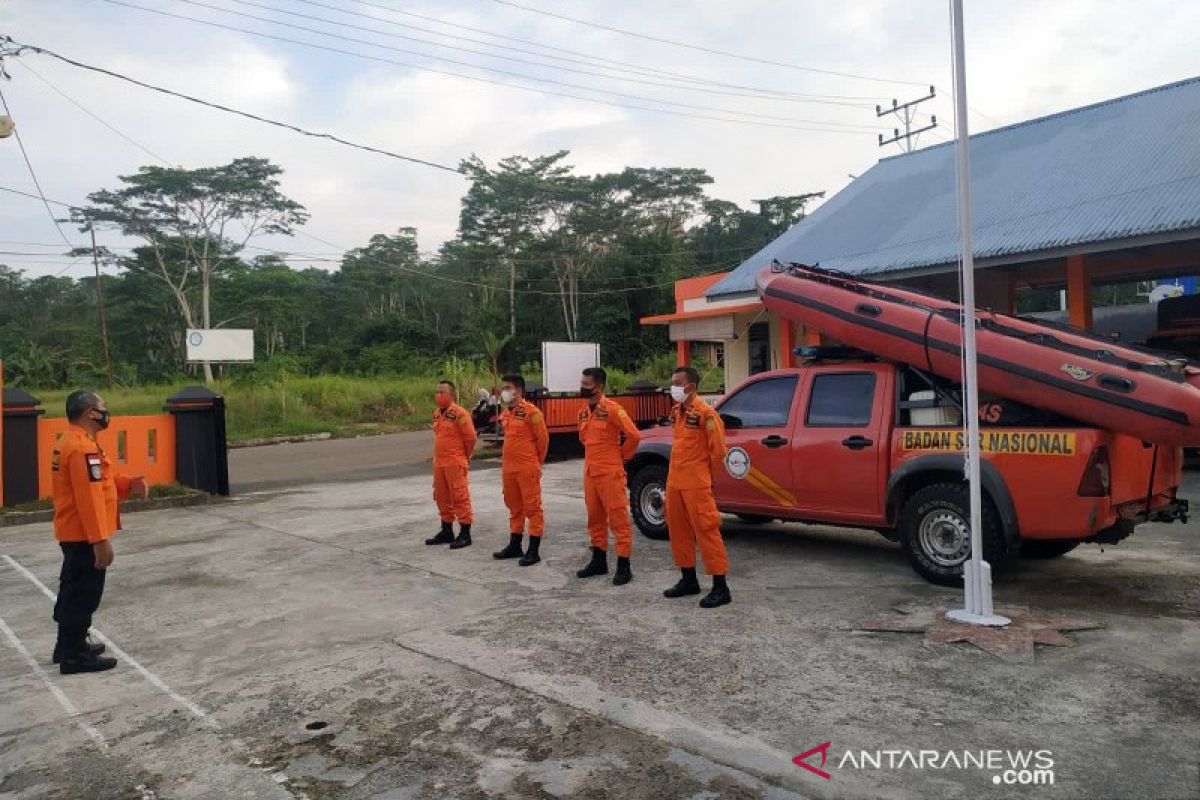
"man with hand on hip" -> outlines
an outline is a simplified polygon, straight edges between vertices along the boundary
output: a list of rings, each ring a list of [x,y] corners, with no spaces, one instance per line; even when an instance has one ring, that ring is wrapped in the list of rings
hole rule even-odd
[[[63,553],[59,592],[54,606],[53,619],[58,623],[58,635],[52,658],[63,674],[106,671],[116,666],[117,660],[103,655],[104,645],[90,643],[87,638],[93,615],[100,605],[104,590],[106,572],[116,558],[110,539],[121,527],[118,502],[134,493],[148,497],[148,487],[144,477],[117,475],[108,457],[97,441],[97,434],[109,426],[109,413],[102,398],[93,391],[76,390],[66,399],[66,413],[70,426],[56,444],[52,457],[52,475],[55,537]]]

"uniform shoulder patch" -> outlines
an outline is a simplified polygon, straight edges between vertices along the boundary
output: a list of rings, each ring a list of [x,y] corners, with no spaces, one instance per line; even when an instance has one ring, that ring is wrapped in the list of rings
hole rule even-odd
[[[88,472],[89,481],[94,482],[99,482],[102,478],[102,459],[100,453],[87,453],[85,456]]]
[[[61,458],[61,451],[56,447],[52,452],[52,457],[51,464],[52,472],[58,472],[60,468]]]
[[[529,416],[529,422],[536,424],[541,423],[542,419],[542,416],[539,410],[534,409]]]

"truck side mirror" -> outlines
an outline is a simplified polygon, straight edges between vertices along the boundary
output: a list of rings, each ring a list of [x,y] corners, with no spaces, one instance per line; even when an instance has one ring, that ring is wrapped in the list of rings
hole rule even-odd
[[[727,414],[719,414],[726,429],[738,429],[742,427],[742,421],[739,417]]]

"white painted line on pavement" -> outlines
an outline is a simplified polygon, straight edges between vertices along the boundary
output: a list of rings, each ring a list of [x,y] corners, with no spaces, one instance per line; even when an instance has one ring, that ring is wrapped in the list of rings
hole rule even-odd
[[[100,732],[94,727],[80,719],[81,712],[59,687],[51,681],[50,677],[4,620],[0,617],[0,629],[14,649],[16,649],[32,670],[42,681],[47,688],[70,717],[75,718],[76,723],[90,739],[92,739],[101,750],[108,750],[108,744]]]
[[[159,677],[147,669],[100,631],[95,628],[91,628],[96,638],[103,642],[111,653],[131,666],[149,682],[196,717],[204,720],[208,714],[194,703],[176,692]],[[53,602],[58,597],[39,578],[9,555],[1,556],[16,570],[32,582]]]

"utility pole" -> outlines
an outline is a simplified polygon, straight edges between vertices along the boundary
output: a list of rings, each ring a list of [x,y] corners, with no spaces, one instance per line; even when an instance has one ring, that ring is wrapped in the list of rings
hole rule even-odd
[[[877,118],[892,114],[899,118],[905,127],[903,135],[898,128],[893,128],[893,136],[885,141],[883,134],[879,134],[879,146],[881,147],[894,143],[901,143],[902,149],[906,152],[911,152],[915,147],[914,141],[919,134],[937,128],[937,115],[931,116],[931,123],[924,127],[914,130],[913,126],[915,119],[917,106],[921,103],[935,98],[936,94],[935,87],[931,85],[926,96],[901,104],[894,97],[890,109],[876,105]]]
[[[91,244],[96,282],[96,291],[99,321],[103,343],[105,366],[106,384],[110,389],[113,384],[113,376],[105,311],[97,246],[94,232],[94,228],[90,228]]]

